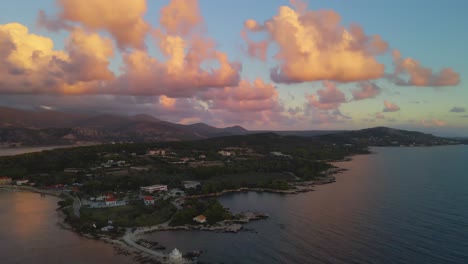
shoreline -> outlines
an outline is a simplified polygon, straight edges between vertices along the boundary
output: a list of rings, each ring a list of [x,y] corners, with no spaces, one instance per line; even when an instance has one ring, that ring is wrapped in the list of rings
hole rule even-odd
[[[45,190],[33,187],[27,186],[6,185],[5,185],[0,185],[0,189],[14,191],[23,191],[41,194],[48,195],[60,198],[62,194],[67,195],[63,191],[59,191]]]
[[[78,235],[89,239],[98,240],[113,246],[116,253],[132,257],[134,261],[141,263],[146,263],[152,261],[156,261],[159,263],[172,263],[169,259],[169,255],[160,250],[154,250],[138,243],[140,241],[139,236],[149,233],[168,231],[186,231],[236,233],[244,229],[243,225],[253,221],[262,220],[269,218],[266,214],[259,213],[243,212],[250,215],[243,219],[237,220],[226,220],[211,226],[186,225],[170,227],[168,222],[154,226],[127,228],[125,234],[117,238],[113,238],[106,235],[99,235],[99,237],[94,237],[88,234],[77,232],[63,217],[61,220],[61,228],[72,232]],[[263,192],[281,194],[297,194],[314,191],[313,187],[317,185],[322,185],[334,183],[336,179],[333,175],[346,170],[346,169],[335,167],[324,172],[318,179],[309,181],[290,183],[294,189],[284,190],[279,190],[264,188],[243,188],[227,190],[209,194],[189,196],[180,199],[219,197],[227,194],[245,192]],[[69,194],[63,191],[44,190],[34,187],[26,186],[4,185],[0,185],[0,189],[15,191],[25,191],[62,198],[64,194],[74,199],[76,199]],[[181,263],[197,263],[192,260],[184,258]],[[352,159],[348,159],[339,161],[349,161]],[[186,252],[190,254],[194,252]]]

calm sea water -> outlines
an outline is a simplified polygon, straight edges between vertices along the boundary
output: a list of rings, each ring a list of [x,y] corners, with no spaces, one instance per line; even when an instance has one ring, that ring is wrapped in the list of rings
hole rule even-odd
[[[376,155],[355,156],[353,161],[336,164],[350,170],[337,176],[337,183],[319,187],[313,192],[297,195],[285,195],[253,193],[234,194],[222,197],[220,202],[235,211],[254,210],[270,213],[270,219],[246,225],[254,231],[235,234],[206,233],[181,231],[150,234],[145,238],[160,242],[170,249],[177,247],[183,251],[196,250],[205,250],[201,260],[214,263],[397,263],[468,263],[468,146],[445,146],[428,148],[375,148]]]
[[[43,197],[39,194],[24,192],[0,190],[0,264],[7,264],[95,264],[114,263],[118,264],[133,263],[130,259],[117,254],[110,245],[81,237],[72,232],[61,229],[57,224],[61,221],[56,211],[58,198],[48,196]]]

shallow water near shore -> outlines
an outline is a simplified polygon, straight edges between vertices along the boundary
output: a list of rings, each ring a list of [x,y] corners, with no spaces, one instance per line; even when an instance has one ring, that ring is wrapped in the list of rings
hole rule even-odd
[[[58,198],[50,196],[41,196],[40,194],[20,191],[0,190],[0,263],[5,264],[25,264],[29,263],[46,264],[60,264],[64,263],[77,264],[96,264],[109,263],[124,264],[135,263],[129,258],[121,255],[117,255],[113,247],[100,241],[91,240],[80,236],[70,231],[62,229],[59,225],[62,220],[56,211]]]
[[[254,210],[269,213],[270,219],[249,224],[245,227],[252,230],[235,234],[188,231],[168,231],[149,234],[143,238],[159,242],[169,249],[176,247],[184,251],[203,250],[202,261],[215,263],[401,263],[468,263],[468,175],[467,170],[468,146],[443,146],[426,148],[373,148],[375,155],[354,156],[352,162],[341,162],[336,165],[350,170],[337,175],[337,183],[317,187],[315,192],[293,195],[282,195],[267,193],[238,193],[225,195],[220,198],[222,204],[234,211]]]

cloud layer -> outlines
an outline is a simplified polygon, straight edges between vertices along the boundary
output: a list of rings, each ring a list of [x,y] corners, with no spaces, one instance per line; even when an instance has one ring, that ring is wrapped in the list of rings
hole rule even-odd
[[[245,124],[255,127],[302,127],[352,121],[343,104],[367,104],[361,100],[376,98],[390,88],[383,89],[372,80],[383,78],[401,86],[454,86],[460,83],[460,75],[449,67],[436,72],[414,59],[402,57],[399,51],[389,52],[389,44],[378,35],[369,35],[357,24],[344,25],[339,14],[332,10],[310,10],[304,2],[291,0],[290,5],[279,7],[277,13],[265,21],[247,20],[240,27],[246,55],[256,58],[265,66],[265,72],[252,74],[243,72],[243,66],[238,57],[234,60],[210,37],[197,0],[170,0],[158,13],[150,14],[147,0],[97,0],[93,1],[71,0],[56,0],[56,14],[39,10],[37,24],[51,33],[59,32],[65,36],[63,45],[55,45],[52,38],[35,34],[26,26],[19,23],[0,24],[0,93],[5,98],[0,103],[9,105],[14,102],[23,105],[28,102],[44,109],[67,109],[67,105],[98,111],[121,111],[119,107],[137,112],[151,113],[172,121],[185,123],[203,121],[218,125]],[[324,85],[313,94],[299,95],[293,91],[298,85],[288,85],[302,82],[314,88],[314,82]],[[388,55],[393,56],[394,71],[390,74],[379,58]],[[400,112],[400,106],[385,100],[383,112]],[[343,88],[342,83],[355,82],[356,87],[350,91]],[[466,109],[455,106],[450,112],[461,113]],[[23,101],[10,95],[23,95]],[[288,101],[280,97],[289,94]],[[385,118],[380,112],[375,118]]]

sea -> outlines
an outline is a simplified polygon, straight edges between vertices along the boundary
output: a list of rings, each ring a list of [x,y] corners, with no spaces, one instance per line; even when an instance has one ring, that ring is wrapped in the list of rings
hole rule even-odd
[[[269,219],[246,224],[244,231],[235,234],[187,231],[169,231],[147,234],[144,239],[158,242],[167,247],[168,251],[177,248],[183,252],[198,250],[204,251],[199,262],[206,263],[386,263],[434,264],[445,263],[468,264],[468,146],[442,146],[430,147],[372,148],[373,154],[354,156],[351,161],[333,164],[348,170],[336,176],[337,182],[332,184],[317,186],[313,192],[291,195],[252,192],[231,194],[220,197],[220,202],[234,212],[249,211],[267,212]],[[133,263],[128,258],[117,254],[110,245],[81,237],[58,226],[60,218],[55,210],[57,199],[24,192],[0,191],[0,263],[87,263]]]

